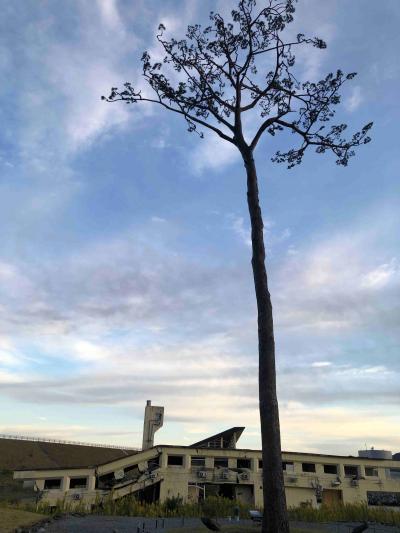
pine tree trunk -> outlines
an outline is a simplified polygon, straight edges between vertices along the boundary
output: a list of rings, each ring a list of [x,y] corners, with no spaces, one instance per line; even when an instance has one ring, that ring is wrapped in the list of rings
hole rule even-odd
[[[259,399],[261,426],[263,469],[263,486],[264,514],[262,528],[262,533],[289,533],[289,526],[287,514],[282,464],[278,403],[276,391],[275,349],[272,308],[265,263],[265,253],[262,215],[259,203],[258,184],[256,169],[253,154],[249,151],[243,155],[247,174],[247,195],[251,224],[252,248],[252,266],[255,286],[258,314],[259,362]]]

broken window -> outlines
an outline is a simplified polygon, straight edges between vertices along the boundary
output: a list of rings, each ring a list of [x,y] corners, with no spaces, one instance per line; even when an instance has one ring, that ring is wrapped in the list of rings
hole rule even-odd
[[[237,461],[237,468],[250,469],[251,469],[251,459],[245,458],[238,458]]]
[[[215,467],[226,468],[228,467],[228,458],[222,457],[218,457],[214,458],[214,465]]]
[[[148,460],[148,468],[151,472],[152,471],[160,467],[160,455],[159,455],[156,457]]]
[[[365,467],[365,476],[372,477],[378,477],[378,471],[376,467]]]
[[[282,469],[286,472],[294,472],[294,464],[293,462],[289,462],[285,461],[286,462],[282,462]]]
[[[81,477],[83,478],[72,478],[70,479],[69,488],[71,489],[86,488],[87,486],[87,478],[85,477]]]
[[[205,457],[196,456],[192,456],[191,459],[191,466],[194,467],[204,467],[205,465]]]
[[[313,463],[302,463],[302,471],[305,472],[310,472],[315,473],[316,471],[316,465]]]
[[[358,477],[359,473],[359,467],[355,465],[345,465],[344,467],[344,471],[345,477]]]
[[[46,479],[44,483],[44,489],[47,490],[56,489],[60,489],[62,480],[61,478],[56,478],[58,479]]]
[[[379,506],[387,506],[400,507],[400,492],[393,492],[371,491],[367,491],[367,497],[368,505]]]
[[[337,475],[338,471],[337,465],[333,464],[325,464],[323,465],[324,473],[327,474],[332,474]]]
[[[181,455],[168,455],[168,466],[183,466],[183,456]]]

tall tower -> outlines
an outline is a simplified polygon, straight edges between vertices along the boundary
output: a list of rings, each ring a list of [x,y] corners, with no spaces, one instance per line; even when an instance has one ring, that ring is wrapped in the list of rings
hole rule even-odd
[[[163,426],[164,412],[164,407],[151,405],[151,400],[147,400],[144,418],[143,437],[142,450],[146,450],[154,446],[154,436],[155,432]]]

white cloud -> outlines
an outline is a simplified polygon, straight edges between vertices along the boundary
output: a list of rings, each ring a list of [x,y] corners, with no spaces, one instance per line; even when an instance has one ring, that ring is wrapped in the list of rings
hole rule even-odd
[[[372,270],[363,276],[362,281],[362,285],[366,287],[371,289],[384,287],[396,278],[399,278],[400,274],[400,270],[396,259],[392,257],[392,259],[389,263],[385,263]]]
[[[244,243],[246,246],[251,247],[252,243],[251,238],[251,231],[248,225],[246,226],[243,217],[232,217],[232,228],[235,234],[239,237],[240,241]]]
[[[264,219],[264,236],[266,248],[270,251],[277,245],[285,241],[291,237],[291,232],[289,228],[286,228],[281,231],[277,230],[274,222],[268,219]],[[230,214],[227,218],[228,218],[231,228],[242,243],[249,247],[252,247],[250,223],[246,221],[243,217]]]
[[[122,20],[118,11],[117,0],[97,0],[97,4],[100,10],[102,20],[107,27],[111,30],[121,32],[125,32],[125,28],[123,24]]]
[[[205,138],[196,140],[198,143],[190,155],[190,163],[191,167],[196,174],[200,174],[204,173],[208,170],[216,171],[220,171],[233,164],[238,162],[240,158],[240,154],[237,148],[227,141],[222,140],[215,134],[211,132],[205,132]]]
[[[369,232],[360,229],[346,232],[339,232],[310,246],[304,245],[302,249],[298,247],[295,254],[287,254],[286,260],[282,262],[274,280],[273,292],[277,315],[276,325],[283,327],[290,327],[295,329],[310,328],[315,331],[322,330],[355,331],[369,324],[386,328],[394,333],[394,329],[399,312],[396,296],[400,291],[400,279],[397,257],[387,261],[383,249],[379,258],[373,250],[382,240],[382,232],[387,230],[374,228]],[[380,257],[384,261],[377,267],[375,266]]]
[[[311,366],[315,368],[321,368],[328,367],[332,365],[332,363],[328,361],[316,361],[312,363]]]
[[[351,92],[350,96],[346,99],[344,103],[345,107],[349,112],[353,112],[357,110],[363,101],[363,98],[360,86],[354,86],[351,91]]]

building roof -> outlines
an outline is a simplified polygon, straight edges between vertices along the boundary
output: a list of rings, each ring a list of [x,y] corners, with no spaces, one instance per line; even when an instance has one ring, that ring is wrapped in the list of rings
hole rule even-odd
[[[121,449],[105,447],[75,444],[66,444],[53,442],[0,438],[0,470],[24,470],[69,468],[86,467],[99,464],[107,463],[135,453],[132,449]]]
[[[245,428],[246,427],[234,427],[229,429],[215,435],[208,437],[201,441],[195,443],[189,446],[191,448],[203,448],[226,449],[236,449],[236,444],[239,439]]]

